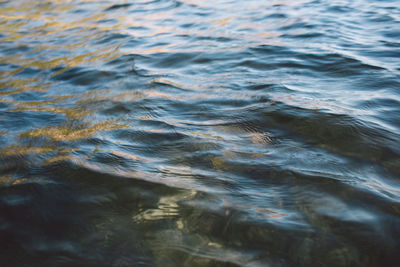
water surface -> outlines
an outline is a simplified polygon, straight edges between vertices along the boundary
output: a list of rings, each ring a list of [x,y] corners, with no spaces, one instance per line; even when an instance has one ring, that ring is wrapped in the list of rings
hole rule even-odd
[[[363,0],[348,1],[308,0],[289,1],[189,0],[56,0],[50,1],[0,0],[0,266],[400,266],[400,2]]]

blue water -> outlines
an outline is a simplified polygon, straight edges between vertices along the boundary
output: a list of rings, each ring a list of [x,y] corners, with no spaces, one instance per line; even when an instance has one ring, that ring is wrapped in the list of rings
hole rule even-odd
[[[60,0],[54,1],[0,0],[0,266],[324,266],[400,266],[400,2],[387,0],[298,1],[224,0],[207,1],[193,0]]]

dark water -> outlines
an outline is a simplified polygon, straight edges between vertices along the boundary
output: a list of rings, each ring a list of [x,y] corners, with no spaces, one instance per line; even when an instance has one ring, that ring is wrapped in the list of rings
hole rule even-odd
[[[348,1],[309,0],[283,1],[118,0],[0,0],[0,266],[348,266],[400,266],[400,1],[362,0]]]

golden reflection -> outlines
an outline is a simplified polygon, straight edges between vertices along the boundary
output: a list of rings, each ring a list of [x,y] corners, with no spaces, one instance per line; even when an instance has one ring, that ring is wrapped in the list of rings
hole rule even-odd
[[[87,43],[93,40],[99,39],[107,33],[125,27],[118,24],[110,26],[103,24],[97,22],[106,18],[107,13],[99,12],[86,16],[76,15],[74,20],[70,19],[75,17],[64,13],[79,8],[70,1],[54,1],[48,4],[40,4],[36,1],[24,1],[24,6],[12,6],[0,8],[0,32],[4,34],[4,37],[0,38],[1,42],[9,42],[18,41],[18,46],[23,47],[34,48],[33,49],[10,55],[5,55],[0,59],[0,63],[4,63],[21,67],[11,71],[5,76],[10,77],[29,67],[41,70],[46,70],[63,65],[64,69],[52,74],[55,75],[69,68],[86,63],[111,60],[120,56],[119,49],[120,44],[108,46],[103,45],[100,47],[92,46],[87,51]],[[47,40],[33,46],[31,41],[39,38]],[[73,31],[76,33],[71,35],[68,31]],[[12,87],[21,88],[17,84]],[[55,41],[65,39],[65,42]],[[48,55],[43,58],[43,54]],[[18,79],[15,83],[22,79]]]
[[[265,157],[265,154],[257,153],[255,153],[239,152],[227,149],[223,149],[222,151],[224,158],[228,159],[232,159],[240,157],[245,158],[261,158]]]
[[[44,34],[53,34],[66,31],[72,29],[82,28],[86,30],[97,29],[99,24],[94,23],[104,18],[107,15],[103,13],[94,14],[74,21],[69,20],[64,22],[63,19],[56,16],[54,14],[61,16],[65,12],[75,8],[74,6],[65,6],[53,5],[47,9],[45,5],[30,7],[34,9],[29,9],[27,5],[24,2],[24,8],[17,8],[13,7],[3,8],[0,9],[0,18],[9,23],[6,24],[0,24],[0,31],[6,33],[11,33],[12,37],[3,39],[6,41],[15,41],[22,37],[29,37],[40,36]],[[16,34],[21,27],[33,22],[31,21],[44,22],[37,26],[30,28],[30,33]],[[119,25],[113,26],[111,27],[102,25],[101,31],[108,31],[120,28]],[[47,15],[50,10],[53,16]],[[24,12],[20,15],[15,15],[15,14]]]
[[[68,161],[72,161],[74,160],[74,156],[68,155],[57,155],[46,159],[44,162],[44,164],[50,164],[56,162]]]
[[[238,157],[238,154],[232,151],[227,149],[223,149],[222,151],[224,158],[229,159],[233,159]]]
[[[233,134],[236,137],[238,134],[243,137],[243,140],[250,140],[251,143],[260,146],[264,146],[270,144],[272,141],[272,137],[271,133],[267,132],[258,131],[254,127],[248,126],[244,127],[239,125],[232,124],[234,125],[219,125],[214,127],[217,131],[229,134]]]
[[[12,145],[5,147],[0,150],[0,154],[6,156],[17,156],[35,154],[46,154],[51,152],[55,152],[61,154],[67,154],[72,152],[76,150],[77,149],[72,148],[70,149],[62,148],[55,146],[34,147],[34,146],[15,145]]]
[[[148,96],[148,97],[165,98],[175,100],[177,101],[184,100],[180,97],[178,97],[171,94],[162,93],[154,90],[151,90],[146,92],[146,93]]]
[[[141,116],[137,119],[144,120],[149,120],[153,118],[152,116],[148,115],[146,116]]]
[[[12,145],[10,146],[9,146],[1,152],[2,155],[9,156],[15,156],[31,154],[45,154],[55,150],[55,148],[47,147],[28,147],[22,146]]]
[[[124,152],[118,151],[111,151],[110,153],[114,154],[115,155],[120,157],[129,159],[137,161],[150,161],[153,159],[145,158],[141,157]]]
[[[223,27],[224,27],[229,24],[229,21],[233,18],[229,17],[227,17],[225,18],[218,19],[212,20],[211,19],[211,23],[215,24],[222,28]]]
[[[36,182],[39,183],[50,183],[50,181],[45,179],[32,177],[28,178],[16,178],[11,175],[3,175],[5,176],[0,176],[0,186],[10,186],[19,184]]]
[[[253,144],[262,145],[266,145],[270,143],[272,141],[270,133],[266,132],[249,132],[249,134],[251,137],[251,139]]]
[[[220,136],[214,135],[208,133],[200,132],[196,132],[191,131],[187,132],[184,133],[186,133],[197,137],[208,138],[216,139],[220,140],[224,140],[224,138]]]
[[[5,99],[0,99],[0,102],[11,104],[14,105],[7,110],[12,111],[30,111],[45,112],[60,113],[65,115],[69,118],[76,119],[85,119],[103,107],[103,104],[98,104],[105,101],[112,103],[135,101],[153,96],[159,97],[170,98],[174,96],[172,96],[160,93],[150,91],[146,93],[139,90],[123,92],[112,95],[110,95],[110,90],[106,89],[102,90],[98,89],[99,90],[91,91],[77,95],[62,95],[39,101],[13,101]],[[72,104],[72,107],[58,107],[63,104]],[[12,91],[10,92],[3,92],[5,95],[14,93],[17,91]],[[69,102],[65,101],[69,99]]]
[[[74,118],[80,118],[84,116],[89,115],[93,113],[93,110],[86,110],[83,108],[78,107],[70,108],[43,108],[37,107],[39,108],[31,107],[17,107],[19,108],[9,109],[12,111],[32,111],[47,112],[58,113],[62,113],[69,117]]]
[[[68,155],[75,151],[78,148],[64,148],[57,145],[52,145],[48,144],[44,146],[37,146],[33,145],[10,145],[5,147],[0,150],[0,157],[22,157],[33,156],[32,160],[33,159],[45,159],[42,163],[47,164],[58,161],[65,160],[72,160],[72,156]]]
[[[10,91],[0,91],[0,96],[3,96],[17,94],[21,93],[25,91],[43,92],[47,91],[51,84],[50,82],[37,84],[38,85],[32,84],[34,85],[31,84],[39,81],[39,79],[37,78],[30,78],[26,79],[11,80],[0,82],[0,88],[18,88]]]
[[[212,165],[215,170],[221,170],[219,171],[229,170],[229,167],[226,161],[223,157],[211,157],[211,161]]]
[[[15,180],[12,175],[3,175],[5,176],[0,176],[0,186],[8,185],[12,185]]]
[[[11,77],[19,73],[27,68],[33,68],[41,70],[48,70],[56,67],[63,66],[63,68],[56,72],[51,75],[52,77],[60,74],[68,69],[87,63],[101,61],[110,61],[122,55],[118,52],[119,46],[107,48],[103,47],[100,49],[84,53],[80,53],[79,55],[71,55],[54,58],[46,60],[37,60],[34,58],[29,59],[23,54],[3,57],[0,59],[0,63],[4,63],[16,65],[20,65],[21,67],[7,73],[4,77]],[[55,50],[63,47],[45,47],[39,46],[32,53],[43,51],[48,51],[51,49]],[[64,49],[79,49],[80,43],[72,45],[67,45]],[[32,81],[19,80],[14,81],[14,83],[26,83]]]
[[[94,124],[85,123],[75,124],[67,126],[67,125],[62,126],[53,128],[54,127],[45,127],[29,131],[24,133],[19,136],[22,138],[31,138],[44,137],[49,138],[55,141],[64,141],[66,140],[71,141],[83,139],[88,138],[100,131],[127,128],[126,125],[116,123],[112,121],[107,121]]]

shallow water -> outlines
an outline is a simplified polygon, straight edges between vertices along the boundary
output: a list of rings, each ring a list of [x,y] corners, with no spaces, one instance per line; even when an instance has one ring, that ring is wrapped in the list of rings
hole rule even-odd
[[[57,0],[50,1],[0,0],[0,266],[400,266],[400,1],[256,0],[243,1],[157,0]]]

